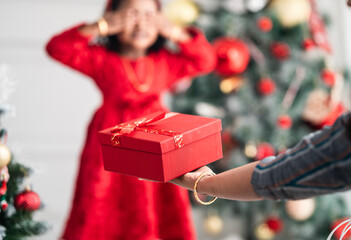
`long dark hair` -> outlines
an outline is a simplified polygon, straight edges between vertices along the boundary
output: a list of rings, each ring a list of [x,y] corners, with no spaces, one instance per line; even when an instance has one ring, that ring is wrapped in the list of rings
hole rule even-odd
[[[121,45],[117,37],[117,35],[112,35],[107,37],[105,45],[108,49],[112,51],[119,52],[121,47]],[[155,43],[150,47],[149,46],[148,52],[155,52],[160,50],[164,45],[166,41],[163,37],[159,35]],[[115,11],[120,7],[122,2],[125,1],[129,1],[127,0],[110,0],[106,8],[106,11]],[[161,4],[160,0],[153,0],[157,3],[157,8],[160,12],[161,8]]]

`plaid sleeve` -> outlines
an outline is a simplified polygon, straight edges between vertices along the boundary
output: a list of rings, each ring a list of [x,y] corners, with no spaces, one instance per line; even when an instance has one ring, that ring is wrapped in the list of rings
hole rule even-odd
[[[283,199],[301,199],[329,193],[351,189],[351,133],[351,113],[347,113],[339,117],[333,126],[324,128],[307,136],[303,139],[294,147],[275,157],[269,157],[264,159],[258,164],[253,173],[251,182],[256,193],[260,196],[266,199],[282,200]]]

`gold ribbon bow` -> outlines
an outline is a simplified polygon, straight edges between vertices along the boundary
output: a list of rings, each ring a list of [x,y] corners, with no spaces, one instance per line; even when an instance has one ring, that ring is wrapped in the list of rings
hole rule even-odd
[[[170,130],[158,129],[151,128],[146,125],[150,124],[158,121],[165,118],[166,114],[167,113],[163,112],[159,114],[152,118],[144,118],[138,119],[133,122],[129,123],[122,123],[117,125],[113,128],[111,132],[114,133],[111,138],[112,145],[115,146],[120,146],[121,144],[121,136],[129,134],[134,131],[140,131],[153,134],[158,134],[172,137],[174,140],[176,149],[181,147],[184,146],[183,137],[184,136],[180,133],[175,132]]]

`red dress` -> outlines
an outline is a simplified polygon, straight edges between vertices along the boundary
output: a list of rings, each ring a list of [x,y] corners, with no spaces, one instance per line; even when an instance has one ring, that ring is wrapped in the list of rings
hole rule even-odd
[[[103,101],[101,107],[96,111],[88,128],[87,138],[81,156],[72,209],[63,236],[67,240],[154,240],[158,239],[167,240],[191,240],[196,239],[187,191],[169,183],[164,184],[138,180],[137,178],[104,171],[97,135],[98,131],[115,125],[157,111],[166,110],[160,101],[160,94],[167,89],[179,79],[186,76],[194,76],[212,71],[215,64],[215,58],[212,48],[203,35],[197,31],[192,31],[193,37],[189,42],[180,44],[180,52],[176,54],[164,49],[130,62],[138,79],[145,79],[145,62],[147,58],[151,58],[155,64],[155,71],[151,89],[144,93],[138,92],[133,86],[128,78],[125,70],[121,64],[121,56],[101,46],[90,44],[90,38],[80,34],[77,26],[51,38],[46,47],[49,55],[64,64],[89,76],[95,83],[102,93]]]

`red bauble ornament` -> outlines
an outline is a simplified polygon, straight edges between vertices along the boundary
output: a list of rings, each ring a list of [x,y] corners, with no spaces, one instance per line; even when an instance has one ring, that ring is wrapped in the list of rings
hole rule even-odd
[[[311,38],[308,38],[304,39],[304,40],[302,44],[303,48],[307,51],[310,50],[316,46],[314,42]]]
[[[215,49],[217,57],[217,63],[216,70],[220,75],[227,76],[235,74],[239,74],[245,71],[249,62],[250,58],[250,54],[249,49],[246,44],[242,41],[235,38],[231,38],[220,38],[215,41],[213,45]]]
[[[223,144],[229,144],[233,142],[231,132],[228,130],[223,130],[222,133],[222,140]]]
[[[350,219],[349,222],[346,222],[340,226],[338,228],[334,233],[334,235],[335,239],[341,239],[342,234],[345,229],[346,225],[351,221]],[[335,229],[338,225],[345,221],[349,219],[350,218],[343,218],[334,221],[331,226],[331,231]],[[351,239],[351,230],[350,230],[343,236],[342,240],[343,239],[348,240],[346,239]],[[350,227],[350,225],[347,226]]]
[[[260,17],[257,22],[257,25],[260,30],[264,32],[269,32],[271,31],[273,27],[273,23],[271,19],[268,17]]]
[[[228,130],[223,130],[222,133],[222,139],[223,157],[224,155],[223,159],[227,159],[232,149],[235,148],[236,144],[235,140],[234,140],[230,131]],[[228,163],[224,161],[221,161],[220,165],[224,165]]]
[[[280,60],[284,60],[288,58],[290,55],[290,49],[288,44],[281,42],[276,42],[271,45],[271,54],[276,58]]]
[[[321,77],[323,81],[327,86],[331,87],[335,84],[336,80],[336,74],[332,71],[326,69],[322,71],[321,76]]]
[[[263,78],[259,81],[258,86],[258,91],[263,95],[268,95],[272,94],[275,90],[275,88],[276,86],[274,81],[270,78]]]
[[[25,191],[19,194],[15,197],[14,204],[16,209],[20,210],[33,211],[37,210],[40,206],[41,202],[40,198],[37,193],[34,192],[29,190],[25,190]]]
[[[8,206],[8,204],[6,200],[2,200],[0,203],[1,207],[2,210],[6,210]]]
[[[277,234],[278,233],[283,229],[284,224],[283,221],[278,217],[272,216],[268,218],[267,218],[265,222],[272,231]]]
[[[7,191],[7,186],[6,181],[2,181],[0,189],[0,196],[3,195],[5,195]]]
[[[256,160],[261,160],[267,157],[275,155],[275,151],[273,147],[273,146],[268,143],[265,142],[258,145],[257,148]]]
[[[289,115],[285,114],[284,115],[280,115],[278,118],[277,123],[280,128],[284,129],[284,130],[292,128],[291,127],[293,122],[292,121],[292,120]]]

